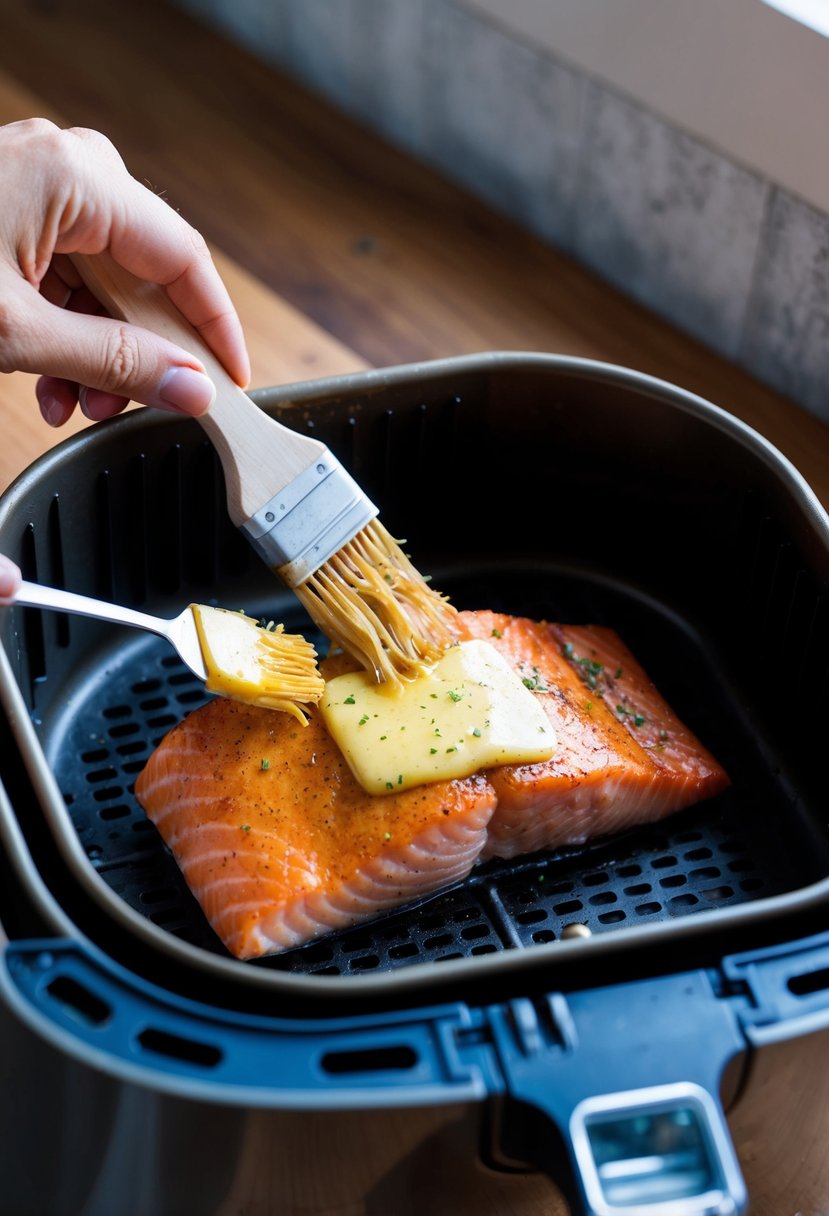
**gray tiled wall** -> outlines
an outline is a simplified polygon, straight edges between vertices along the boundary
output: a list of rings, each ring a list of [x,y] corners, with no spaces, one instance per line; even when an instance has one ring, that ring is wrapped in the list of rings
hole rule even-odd
[[[551,242],[572,253],[623,290],[829,421],[829,218],[594,78],[519,40],[454,0],[177,0],[182,6],[219,26],[267,61],[283,68],[395,142],[444,171]]]

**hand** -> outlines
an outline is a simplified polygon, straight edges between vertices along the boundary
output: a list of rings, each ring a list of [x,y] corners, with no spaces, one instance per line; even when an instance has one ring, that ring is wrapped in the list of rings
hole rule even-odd
[[[12,603],[20,587],[21,575],[19,568],[7,557],[0,555],[0,605],[7,605]]]
[[[42,415],[52,427],[65,423],[78,403],[86,417],[97,421],[117,413],[131,400],[164,409],[196,415],[207,411],[215,393],[200,361],[181,347],[147,331],[104,316],[101,305],[84,286],[65,254],[107,252],[138,278],[165,286],[170,298],[243,388],[249,380],[249,364],[239,320],[202,237],[158,196],[131,177],[115,148],[103,135],[81,128],[62,130],[42,118],[0,126],[0,370],[40,373],[36,391]]]

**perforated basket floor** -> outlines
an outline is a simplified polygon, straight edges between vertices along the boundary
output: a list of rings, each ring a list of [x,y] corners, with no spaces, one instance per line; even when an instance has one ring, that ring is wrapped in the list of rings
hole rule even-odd
[[[501,563],[497,575],[485,567],[440,573],[440,584],[460,607],[487,607],[533,617],[610,624],[621,633],[673,706],[728,769],[734,786],[716,799],[657,825],[583,848],[480,866],[466,882],[420,905],[254,965],[314,975],[349,975],[529,947],[578,933],[615,933],[630,925],[706,914],[723,907],[793,890],[810,878],[814,863],[789,788],[719,677],[704,640],[670,611],[638,595],[635,590],[564,569],[516,566],[505,573]],[[75,688],[70,711],[49,725],[46,752],[87,856],[113,890],[134,909],[172,934],[216,953],[225,953],[186,886],[173,859],[133,798],[133,784],[151,750],[180,718],[205,700],[204,689],[161,641],[128,634],[113,644],[110,636],[97,664],[89,664]],[[311,632],[298,614],[287,626]]]

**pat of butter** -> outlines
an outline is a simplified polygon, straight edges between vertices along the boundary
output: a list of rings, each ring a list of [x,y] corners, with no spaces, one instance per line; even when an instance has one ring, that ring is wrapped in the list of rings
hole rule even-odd
[[[264,675],[262,641],[263,631],[255,620],[239,612],[195,604],[191,606],[195,619],[207,672],[206,688],[210,691],[254,704],[258,703],[262,695]]]
[[[371,794],[387,794],[422,784],[462,777],[503,764],[533,763],[551,758],[556,742],[552,725],[538,700],[492,645],[475,639],[450,648],[428,672],[392,695],[362,671],[339,676],[328,682],[319,706],[328,729],[361,786]]]
[[[206,685],[208,690],[247,703],[292,714],[302,725],[307,725],[307,717],[300,705],[318,701],[324,689],[324,683],[316,665],[316,652],[311,644],[299,635],[286,634],[282,625],[261,627],[257,621],[240,613],[193,604],[192,609],[207,674]]]

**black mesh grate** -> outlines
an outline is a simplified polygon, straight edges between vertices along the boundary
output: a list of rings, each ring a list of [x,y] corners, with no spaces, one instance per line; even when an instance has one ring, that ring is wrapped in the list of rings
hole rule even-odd
[[[554,942],[575,931],[601,934],[630,925],[689,916],[798,888],[809,866],[807,842],[799,842],[792,800],[779,776],[771,777],[753,736],[745,733],[692,637],[642,603],[631,603],[612,589],[572,578],[563,599],[560,573],[547,586],[538,568],[510,582],[512,603],[517,594],[524,612],[539,616],[538,605],[554,606],[561,618],[619,621],[660,686],[695,729],[694,707],[704,706],[704,737],[734,778],[734,787],[711,802],[651,827],[582,848],[480,866],[466,882],[421,904],[253,965],[316,975],[358,974]],[[82,845],[93,864],[116,893],[141,914],[173,934],[212,951],[223,953],[173,860],[133,797],[133,784],[150,753],[173,724],[206,699],[204,690],[163,643],[141,637],[133,647],[110,654],[88,681],[62,725],[53,727],[48,752]],[[487,573],[466,572],[452,593],[456,603],[499,605]],[[651,660],[659,653],[672,655],[672,667],[697,673],[693,703],[672,686],[671,670],[656,671]],[[303,622],[287,622],[290,629],[302,628]]]
[[[823,757],[829,693],[829,607],[825,538],[769,456],[691,403],[624,375],[514,355],[420,374],[377,378],[301,394],[265,393],[276,417],[326,442],[381,508],[383,521],[458,605],[616,627],[666,698],[728,769],[734,785],[724,796],[656,826],[581,850],[479,869],[460,887],[420,906],[256,965],[306,973],[357,973],[555,942],[577,924],[597,935],[801,889],[829,874]],[[182,603],[227,593],[253,613],[280,594],[227,514],[219,458],[191,421],[131,414],[90,432],[20,486],[1,512],[2,550],[19,561],[29,578],[172,615]],[[161,644],[101,633],[98,624],[14,607],[3,615],[3,642],[85,851],[106,881],[129,905],[173,934],[221,952],[175,865],[134,800],[132,786],[153,745],[204,693]],[[25,825],[37,846],[34,814]]]

